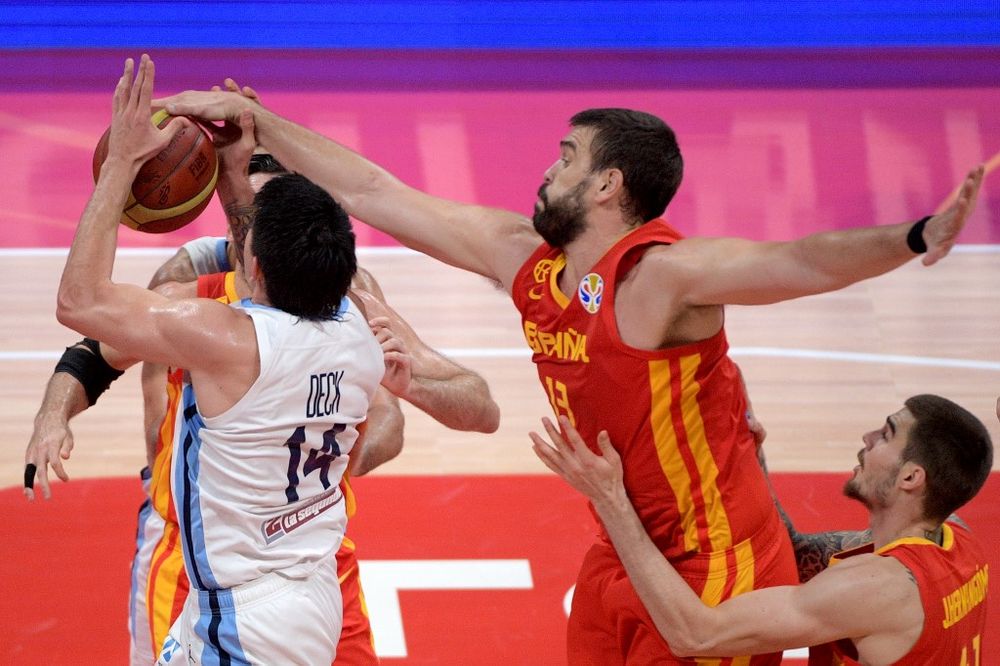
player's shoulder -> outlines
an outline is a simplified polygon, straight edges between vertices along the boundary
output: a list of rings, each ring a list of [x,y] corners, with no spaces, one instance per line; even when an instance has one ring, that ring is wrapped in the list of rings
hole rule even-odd
[[[822,572],[829,578],[836,577],[841,585],[853,584],[864,594],[870,594],[875,591],[879,597],[890,602],[905,601],[917,593],[916,580],[911,571],[899,560],[893,557],[874,553],[862,553],[848,558]]]
[[[652,280],[659,284],[663,284],[667,280],[671,281],[679,277],[688,270],[689,265],[694,257],[686,245],[688,241],[682,240],[674,243],[657,243],[649,245],[641,250],[641,254],[631,271],[631,276],[641,281]]]
[[[889,622],[895,626],[896,621],[909,622],[908,610],[919,606],[919,589],[909,571],[898,560],[869,553],[850,557],[824,570],[807,582],[794,588],[792,596],[796,603],[802,607],[820,612],[834,611],[839,613],[839,609],[864,608],[874,615],[881,617],[897,616]]]

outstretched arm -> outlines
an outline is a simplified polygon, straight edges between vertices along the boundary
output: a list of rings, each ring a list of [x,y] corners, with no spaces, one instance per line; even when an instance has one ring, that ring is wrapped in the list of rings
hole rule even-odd
[[[974,208],[983,176],[983,165],[968,174],[954,203],[942,213],[927,218],[923,225],[910,223],[819,233],[791,242],[753,242],[740,239],[691,238],[680,241],[666,250],[652,256],[654,271],[651,280],[669,280],[678,298],[687,306],[730,304],[765,304],[839,289],[859,281],[883,274],[911,260],[925,248],[922,263],[929,266],[948,254]]]
[[[445,262],[499,281],[509,288],[515,272],[540,242],[528,219],[514,213],[454,202],[430,196],[406,185],[386,170],[347,148],[271,112],[252,99],[235,92],[189,92],[155,101],[173,114],[198,116],[206,120],[228,120],[234,123],[248,108],[253,114],[257,141],[288,168],[302,174],[329,191],[349,214],[391,235],[404,244]]]
[[[409,358],[410,377],[408,382],[392,388],[396,396],[409,402],[449,428],[465,431],[493,432],[499,427],[499,408],[491,396],[488,385],[480,375],[457,364],[427,345],[398,313],[384,302],[366,293],[359,292],[362,296],[375,336],[393,337]]]
[[[818,644],[846,637],[857,638],[896,629],[898,625],[914,620],[899,609],[906,603],[920,600],[902,565],[874,557],[832,568],[805,585],[767,588],[739,595],[715,607],[706,606],[651,541],[625,492],[621,461],[604,431],[597,437],[601,455],[593,455],[566,417],[559,417],[565,438],[548,419],[542,419],[553,446],[535,433],[530,433],[535,453],[550,468],[592,501],[642,602],[673,652],[680,656],[730,656],[778,651],[787,648]],[[843,608],[866,607],[866,613],[844,613]]]

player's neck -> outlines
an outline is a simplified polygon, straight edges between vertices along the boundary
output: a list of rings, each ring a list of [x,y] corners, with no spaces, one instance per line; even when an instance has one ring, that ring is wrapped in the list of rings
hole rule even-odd
[[[566,268],[563,274],[565,278],[570,284],[575,286],[607,252],[614,244],[637,227],[628,225],[621,221],[598,216],[597,219],[588,220],[586,227],[579,237],[566,245],[562,249],[566,259]]]
[[[941,527],[940,523],[923,518],[918,507],[896,507],[871,511],[870,524],[874,544],[876,548],[880,548],[888,544],[903,538],[925,538],[940,544]]]
[[[252,286],[252,292],[250,298],[253,303],[266,306],[271,306],[271,303],[264,288],[262,281],[256,281]]]

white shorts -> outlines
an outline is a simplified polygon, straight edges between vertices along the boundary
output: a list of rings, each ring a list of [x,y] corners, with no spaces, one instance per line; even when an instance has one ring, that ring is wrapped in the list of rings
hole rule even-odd
[[[130,664],[134,666],[149,666],[156,657],[153,651],[149,617],[147,606],[147,587],[153,554],[157,544],[163,535],[164,522],[161,516],[154,510],[148,495],[150,481],[149,468],[144,468],[141,474],[143,489],[147,496],[139,510],[136,540],[136,551],[132,562],[129,606]]]
[[[234,666],[246,664],[300,664],[308,666],[333,663],[342,626],[343,606],[336,569],[336,561],[331,553],[306,578],[288,579],[277,573],[267,574],[254,581],[228,590],[190,592],[180,616],[171,629],[159,657],[158,665],[230,663]]]

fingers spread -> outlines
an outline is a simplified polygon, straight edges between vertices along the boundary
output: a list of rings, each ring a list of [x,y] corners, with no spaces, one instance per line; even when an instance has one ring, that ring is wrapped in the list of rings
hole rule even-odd
[[[142,58],[143,70],[141,76],[142,80],[139,91],[139,98],[137,101],[137,109],[142,110],[148,110],[150,107],[150,102],[154,83],[155,67],[153,62],[148,55],[143,54]]]
[[[131,59],[126,59],[122,75],[119,80],[116,86],[113,98],[113,110],[116,114],[122,112],[127,102],[129,86],[131,82],[133,62]]]

